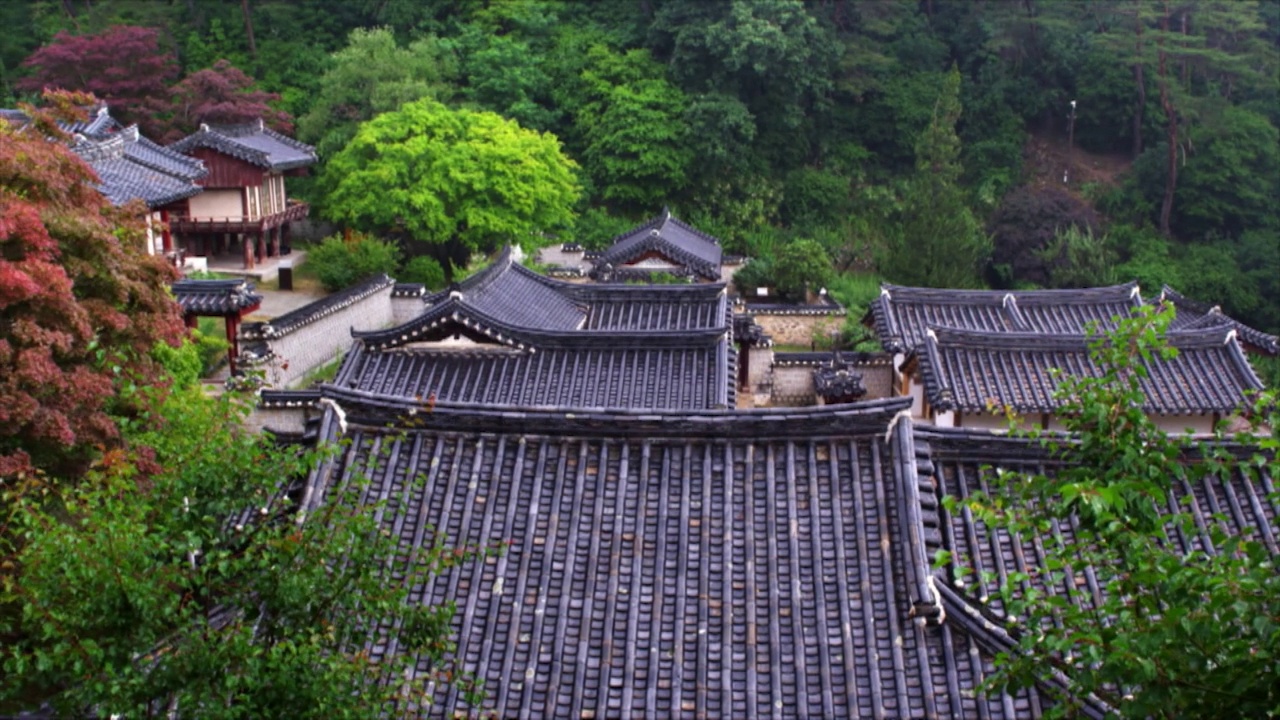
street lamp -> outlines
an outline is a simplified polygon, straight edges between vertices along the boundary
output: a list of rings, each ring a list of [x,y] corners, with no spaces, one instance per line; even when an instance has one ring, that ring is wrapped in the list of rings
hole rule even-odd
[[[1063,181],[1065,185],[1069,182],[1069,176],[1070,172],[1073,167],[1073,153],[1074,125],[1076,117],[1076,101],[1072,100],[1070,103],[1071,110],[1069,115],[1068,132],[1068,158],[1067,167],[1064,171],[1064,176]]]

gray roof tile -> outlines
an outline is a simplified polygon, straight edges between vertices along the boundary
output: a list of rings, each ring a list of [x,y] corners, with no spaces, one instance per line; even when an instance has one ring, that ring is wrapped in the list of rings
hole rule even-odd
[[[914,355],[919,363],[926,395],[932,406],[940,410],[957,409],[966,412],[989,412],[991,406],[1010,408],[1018,412],[1053,412],[1061,404],[1052,396],[1060,381],[1054,375],[1055,370],[1077,377],[1100,377],[1101,369],[1091,360],[1088,335],[973,332],[934,327]],[[1177,415],[1233,412],[1246,404],[1250,394],[1263,388],[1231,329],[1217,328],[1169,332],[1166,339],[1179,353],[1168,361],[1155,356],[1144,364],[1149,375],[1139,381],[1150,413]]]
[[[719,280],[723,250],[716,239],[689,226],[673,217],[669,211],[614,239],[613,243],[595,259],[595,273],[599,274],[606,264],[613,269],[638,260],[647,253],[656,252],[680,264],[704,280]]]
[[[673,415],[482,412],[442,406],[409,417],[416,404],[390,405],[326,389],[345,411],[351,448],[309,494],[309,508],[329,500],[339,484],[352,481],[351,469],[374,467],[362,494],[388,501],[381,520],[408,553],[438,530],[454,545],[507,541],[505,554],[447,570],[411,594],[417,603],[455,602],[456,657],[485,685],[484,704],[473,709],[457,691],[446,691],[427,712],[439,718],[486,711],[501,717],[946,717],[1035,717],[1040,707],[1035,695],[977,697],[973,691],[990,669],[989,656],[953,624],[927,624],[915,601],[927,572],[922,546],[901,529],[917,519],[918,498],[901,490],[916,461],[909,420],[886,432],[901,400],[796,412],[763,411]],[[376,657],[398,651],[394,634],[370,649]],[[385,461],[370,462],[373,452],[384,452]],[[405,480],[419,473],[420,486]]]
[[[315,164],[317,160],[314,148],[265,127],[260,117],[256,122],[230,126],[202,125],[199,131],[168,146],[171,150],[186,153],[196,148],[209,148],[257,166],[274,171],[281,171],[305,167]]]

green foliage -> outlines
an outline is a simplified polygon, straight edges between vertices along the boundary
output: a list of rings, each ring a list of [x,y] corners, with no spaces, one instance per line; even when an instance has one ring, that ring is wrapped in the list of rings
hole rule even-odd
[[[809,239],[798,239],[787,244],[779,249],[773,263],[772,271],[775,285],[783,298],[794,301],[804,301],[806,289],[815,292],[827,286],[833,274],[831,263],[823,247],[816,241]]]
[[[184,339],[180,347],[176,348],[164,343],[157,344],[152,351],[153,358],[172,376],[174,389],[183,389],[191,387],[197,383],[202,375],[203,365],[202,360],[195,337],[200,333],[196,330],[192,332],[193,338]]]
[[[351,31],[347,45],[332,56],[329,66],[320,79],[318,91],[312,102],[310,111],[298,119],[298,138],[315,145],[320,158],[327,159],[338,153],[353,137],[359,124],[381,113],[395,110],[405,103],[427,97],[443,98],[448,96],[447,83],[455,73],[453,57],[433,38],[419,39],[400,47],[389,28],[357,29]]]
[[[630,219],[609,214],[606,210],[599,208],[591,208],[582,213],[575,223],[572,234],[572,240],[582,245],[587,250],[605,250],[614,238],[634,228],[638,223]]]
[[[1146,312],[1122,322],[1114,333],[1093,343],[1093,357],[1104,373],[1095,379],[1063,375],[1056,396],[1072,440],[1037,432],[1024,433],[1044,445],[1057,461],[1051,474],[1000,473],[990,494],[975,494],[962,507],[993,529],[1021,538],[1041,538],[1048,573],[1011,572],[1000,594],[1005,614],[1033,631],[1021,634],[1013,651],[1000,654],[988,689],[1030,686],[1051,666],[1067,676],[1074,696],[1058,698],[1052,714],[1069,716],[1079,697],[1090,693],[1107,702],[1122,718],[1265,717],[1280,711],[1275,675],[1280,636],[1275,610],[1280,604],[1280,581],[1273,558],[1260,538],[1226,536],[1223,523],[1195,516],[1172,500],[1173,490],[1279,473],[1274,441],[1251,435],[1243,452],[1162,433],[1143,412],[1141,382],[1153,357],[1173,354],[1161,339],[1173,314]],[[1099,600],[1076,604],[1045,588],[1060,587],[1088,572],[1102,590]],[[1208,534],[1216,552],[1184,548],[1169,538],[1198,536]],[[1069,523],[1075,528],[1070,542],[1050,530]],[[1258,409],[1274,411],[1275,397],[1259,399]],[[950,512],[962,511],[954,497],[948,503]]]
[[[1280,198],[1280,132],[1262,115],[1245,109],[1227,106],[1212,122],[1196,127],[1193,133],[1195,152],[1190,154],[1181,170],[1175,201],[1178,234],[1182,237],[1197,240],[1211,233],[1234,237],[1249,229],[1259,229],[1267,225],[1280,230],[1275,211],[1276,198]]]
[[[1080,229],[1077,225],[1070,225],[1056,233],[1053,240],[1039,254],[1040,259],[1048,270],[1047,286],[1053,288],[1084,288],[1105,285],[1112,285],[1118,283],[1118,276],[1115,270],[1116,254],[1109,236],[1104,233],[1095,235],[1091,228]]]
[[[444,269],[438,261],[429,256],[418,256],[408,261],[396,274],[397,279],[402,282],[420,283],[432,290],[438,290],[444,288],[446,284],[446,279]]]
[[[400,253],[394,243],[358,234],[349,242],[336,235],[325,238],[320,244],[309,249],[306,261],[308,268],[320,281],[327,291],[332,292],[343,289],[380,273],[393,274],[398,266]]]
[[[685,143],[686,128],[680,118],[687,104],[684,94],[661,77],[661,68],[641,49],[616,58],[597,45],[592,50],[594,63],[583,72],[583,82],[590,88],[588,98],[577,115],[576,124],[585,144],[583,154],[585,169],[606,203],[623,211],[642,212],[662,204],[683,191],[694,155]]]
[[[961,145],[954,128],[961,112],[959,93],[961,77],[954,67],[947,76],[935,106],[933,118],[916,143],[917,172],[905,185],[892,224],[883,231],[876,259],[877,270],[885,277],[895,283],[935,287],[970,287],[980,284],[980,274],[990,254],[990,242],[968,205],[962,191],[955,184],[963,172],[959,160]]]
[[[833,226],[839,224],[852,210],[850,183],[849,178],[827,171],[811,168],[800,168],[787,175],[783,193],[783,201],[780,208],[782,220],[791,227],[801,229]]]
[[[491,113],[451,109],[432,99],[412,102],[363,124],[351,142],[330,162],[329,171],[338,179],[327,198],[326,209],[332,220],[363,230],[422,244],[453,265],[474,251],[488,252],[507,242],[530,248],[540,245],[545,234],[555,233],[571,225],[580,189],[575,176],[577,165],[562,154],[558,140],[550,134],[533,132]]]
[[[1069,285],[1055,285],[1052,276],[1056,273],[1062,282],[1074,282],[1097,274],[1096,270],[1073,268],[1075,261],[1087,259],[1100,264],[1102,259],[1090,257],[1086,254],[1068,255],[1061,243],[1061,233],[1081,230],[1086,234],[1069,236],[1076,240],[1094,239],[1096,231],[1101,231],[1101,219],[1095,211],[1074,195],[1057,185],[1042,186],[1023,186],[1006,195],[992,216],[989,225],[993,240],[992,262],[997,269],[996,276],[1000,285],[1008,287],[1017,282],[1027,282],[1045,286],[1064,287]],[[1062,278],[1063,273],[1074,274],[1074,281]]]
[[[408,712],[429,702],[432,682],[444,687],[463,683],[450,658],[449,624],[453,603],[436,607],[409,602],[409,593],[437,572],[491,550],[443,547],[442,536],[429,534],[422,550],[405,557],[396,538],[378,531],[385,503],[363,499],[359,471],[349,484],[328,488],[323,506],[306,517],[283,492],[336,447],[313,453],[275,445],[269,436],[244,434],[240,409],[229,398],[209,399],[196,387],[155,405],[154,431],[131,431],[124,449],[102,457],[85,484],[61,487],[36,477],[4,487],[8,539],[23,537],[22,546],[0,546],[0,556],[21,570],[2,577],[0,631],[9,641],[0,651],[0,702],[45,697],[59,716],[76,717],[89,713],[146,716],[154,705],[178,708],[183,716],[210,718],[277,717],[383,718],[391,702]],[[373,665],[366,652],[388,626],[399,628],[400,653]],[[427,661],[433,670],[407,682],[407,667]]]

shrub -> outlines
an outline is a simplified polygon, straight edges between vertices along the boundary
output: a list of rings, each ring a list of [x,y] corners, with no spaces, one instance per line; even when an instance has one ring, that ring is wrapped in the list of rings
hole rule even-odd
[[[443,288],[446,283],[444,269],[438,261],[429,256],[419,256],[410,260],[397,274],[397,279],[403,282],[421,283],[431,290],[438,290]]]
[[[1004,268],[997,280],[1006,286],[1018,281],[1027,281],[1041,285],[1048,284],[1053,265],[1061,256],[1053,260],[1046,260],[1046,251],[1054,244],[1058,232],[1073,227],[1095,233],[1101,230],[1101,218],[1088,205],[1063,189],[1053,186],[1038,188],[1023,186],[1008,194],[994,213],[990,225],[994,243],[992,262],[995,266]]]
[[[324,239],[321,244],[308,251],[307,264],[326,289],[332,292],[339,290],[380,273],[394,273],[399,263],[399,250],[393,243],[362,235],[355,235],[350,243],[339,236],[335,235]]]

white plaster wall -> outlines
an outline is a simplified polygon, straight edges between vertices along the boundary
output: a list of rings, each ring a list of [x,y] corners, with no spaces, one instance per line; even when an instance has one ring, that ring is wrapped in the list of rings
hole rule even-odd
[[[938,427],[950,428],[955,426],[955,411],[945,411],[937,413],[934,419],[934,425]]]
[[[426,307],[421,297],[413,297],[391,298],[392,316],[392,325],[401,325],[419,316],[425,311]]]
[[[287,335],[267,341],[277,358],[271,369],[267,370],[267,382],[274,387],[287,387],[314,369],[332,361],[349,350],[353,342],[351,330],[377,330],[393,325],[391,294],[392,286],[387,287],[341,310],[300,327]]]
[[[912,399],[911,412],[913,419],[920,419],[924,420],[923,408],[924,400],[924,389],[922,384],[913,379],[910,383],[908,389],[909,395]]]
[[[747,379],[749,391],[754,392],[763,384],[769,382],[774,355],[772,348],[759,348],[753,347],[747,349],[748,359],[748,372]]]
[[[243,218],[242,194],[239,189],[207,189],[189,199],[190,216],[194,218]]]
[[[254,432],[269,430],[281,433],[303,433],[306,421],[311,414],[317,414],[321,412],[310,408],[300,407],[298,408],[255,408],[245,420],[245,427]]]

